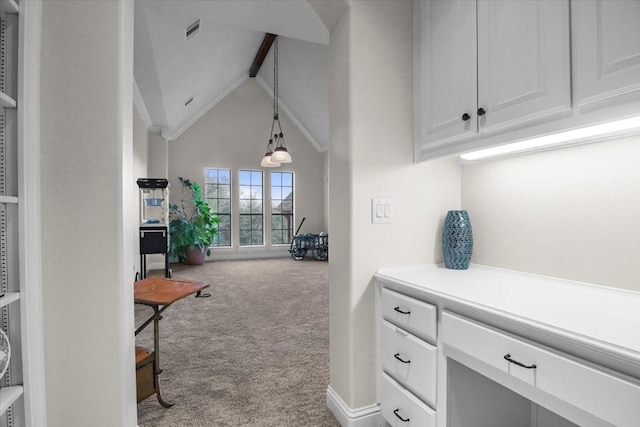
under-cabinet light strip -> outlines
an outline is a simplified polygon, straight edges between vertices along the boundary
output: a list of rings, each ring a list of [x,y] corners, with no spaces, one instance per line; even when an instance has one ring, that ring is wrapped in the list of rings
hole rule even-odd
[[[620,120],[576,129],[520,141],[509,144],[471,152],[460,155],[461,159],[471,161],[520,152],[529,151],[566,142],[578,141],[605,135],[613,135],[616,133],[636,129],[640,130],[640,116]]]

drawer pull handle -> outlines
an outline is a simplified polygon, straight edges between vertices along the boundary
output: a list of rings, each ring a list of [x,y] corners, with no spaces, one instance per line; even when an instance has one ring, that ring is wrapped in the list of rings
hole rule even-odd
[[[398,414],[399,410],[399,407],[397,410],[396,408],[393,412],[396,416],[398,418],[403,422],[408,422],[411,420],[408,418],[403,418]]]
[[[410,314],[410,310],[404,311],[398,306],[394,308],[395,311],[399,313],[407,315]]]
[[[534,364],[530,365],[526,365],[518,361],[511,358],[510,354],[506,354],[504,357],[505,360],[518,366],[522,367],[526,369],[535,369],[538,367]]]
[[[401,358],[399,353],[395,353],[397,354],[394,354],[394,357],[401,362],[407,364],[411,363],[411,361],[409,360],[404,360]]]

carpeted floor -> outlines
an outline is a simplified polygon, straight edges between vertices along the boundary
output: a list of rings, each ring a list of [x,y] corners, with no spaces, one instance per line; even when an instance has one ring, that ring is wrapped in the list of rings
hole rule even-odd
[[[153,396],[138,405],[139,427],[188,426],[339,426],[325,405],[326,388],[329,382],[328,263],[311,260],[297,261],[289,259],[213,262],[197,267],[173,265],[173,278],[209,282],[211,298],[189,297],[177,302],[166,310],[160,323],[161,369],[160,382],[163,398],[176,405],[168,409],[163,408]],[[137,338],[137,344],[152,347],[152,326],[144,330]],[[136,325],[140,323],[153,312],[149,307],[136,306]]]

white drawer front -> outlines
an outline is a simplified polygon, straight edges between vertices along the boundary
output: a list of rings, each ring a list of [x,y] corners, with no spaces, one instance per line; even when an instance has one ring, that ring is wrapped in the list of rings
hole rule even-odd
[[[445,312],[442,318],[443,326],[442,335],[443,343],[459,350],[498,369],[524,381],[553,396],[587,412],[607,422],[620,427],[633,426],[637,427],[640,419],[640,386],[591,367],[519,340],[476,323]],[[515,361],[529,367],[535,364],[535,368],[520,367]],[[505,359],[507,354],[514,362]]]
[[[383,321],[381,336],[381,343],[380,354],[383,370],[430,406],[435,408],[436,398],[436,361],[437,353],[436,348],[386,321]]]
[[[434,427],[436,424],[436,412],[423,403],[386,374],[382,373],[381,386],[381,412],[384,419],[393,427]]]
[[[383,288],[381,294],[381,308],[384,319],[427,341],[435,342],[437,326],[436,321],[436,316],[437,310],[435,306],[401,294],[388,289]]]

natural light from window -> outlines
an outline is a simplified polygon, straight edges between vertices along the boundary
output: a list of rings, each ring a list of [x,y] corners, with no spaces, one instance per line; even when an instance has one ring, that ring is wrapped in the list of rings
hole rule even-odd
[[[258,246],[264,244],[263,215],[263,171],[239,170],[239,246]]]
[[[294,203],[293,176],[293,172],[271,172],[271,238],[272,244],[289,244],[293,238],[293,233],[294,215],[293,209]]]
[[[216,212],[220,219],[218,226],[218,232],[212,245],[216,247],[231,247],[231,169],[205,168],[205,197],[212,209]]]

